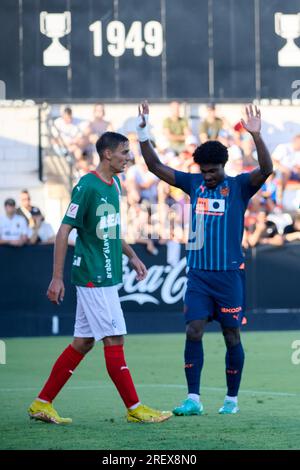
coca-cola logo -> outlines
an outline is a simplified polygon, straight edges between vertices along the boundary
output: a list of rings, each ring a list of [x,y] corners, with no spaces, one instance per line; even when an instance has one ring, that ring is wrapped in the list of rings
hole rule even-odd
[[[136,279],[136,272],[128,267],[128,258],[124,256],[123,267],[123,290],[126,295],[120,295],[120,302],[132,301],[142,305],[147,302],[148,302],[158,305],[162,303],[169,304],[174,304],[182,300],[186,286],[186,277],[185,273],[186,261],[186,257],[183,258],[173,267],[169,265],[153,265],[148,270],[148,274],[145,280],[138,282]]]

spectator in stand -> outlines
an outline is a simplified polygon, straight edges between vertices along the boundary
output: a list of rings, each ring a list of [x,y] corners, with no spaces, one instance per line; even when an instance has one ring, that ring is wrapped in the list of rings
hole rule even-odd
[[[277,226],[274,222],[267,219],[267,214],[265,210],[260,210],[256,218],[256,223],[248,228],[246,236],[244,233],[244,238],[246,238],[249,246],[252,247],[256,246],[260,244],[277,246],[281,246],[283,243],[283,238],[278,232]],[[245,245],[246,243],[245,239],[244,241]]]
[[[233,137],[226,129],[220,129],[217,140],[227,147],[228,156],[228,160],[225,166],[225,171],[228,176],[234,177],[242,173],[243,173],[243,165],[242,152],[238,145],[235,144]]]
[[[31,198],[29,193],[27,189],[25,189],[21,191],[20,196],[20,207],[17,209],[16,214],[24,217],[29,227],[32,228],[34,227],[34,221],[32,215],[32,210],[39,210],[38,208],[31,205]]]
[[[88,124],[86,131],[89,141],[93,145],[95,145],[97,141],[105,132],[109,131],[113,131],[113,127],[111,123],[104,119],[105,115],[105,108],[103,104],[99,103],[94,106],[93,113],[93,118]]]
[[[132,232],[133,227],[137,235],[135,242],[144,244],[150,254],[157,255],[158,251],[151,237],[155,229],[152,223],[151,214],[153,217],[153,206],[157,204],[157,193],[158,178],[149,171],[144,161],[139,152],[132,143],[134,144],[134,139],[137,139],[135,134],[130,134],[130,145],[134,155],[134,164],[127,170],[126,177],[126,186],[127,198],[130,209],[130,213],[128,223],[128,230]]]
[[[287,242],[300,241],[300,212],[298,212],[293,218],[293,222],[292,224],[285,227],[284,232],[284,238]]]
[[[80,128],[80,121],[73,117],[72,109],[69,106],[63,109],[60,117],[55,120],[52,129],[53,141],[53,145],[54,149],[58,155],[62,156],[66,156],[70,154],[75,156],[75,158],[79,158],[84,142]]]
[[[180,116],[180,105],[178,101],[174,101],[170,103],[170,116],[165,119],[163,123],[163,127],[164,133],[169,142],[169,147],[173,150],[178,154],[184,150],[185,144],[185,138],[191,133],[189,128],[187,119]]]
[[[53,244],[55,241],[55,234],[53,229],[50,224],[45,222],[43,216],[38,208],[33,208],[31,212],[34,223],[33,228],[29,228],[28,231],[29,245],[43,244]]]
[[[209,140],[216,140],[218,137],[220,131],[223,127],[223,120],[219,117],[217,117],[216,112],[215,104],[212,103],[207,105],[207,114],[205,118],[200,125],[200,140],[202,144]]]
[[[25,218],[21,216],[16,214],[16,204],[14,199],[9,198],[5,201],[4,205],[5,211],[5,215],[0,217],[0,245],[9,245],[19,247],[24,245],[27,241],[28,227]]]
[[[294,181],[300,182],[300,133],[294,137],[290,143],[279,144],[275,149],[272,155],[273,160],[275,169],[282,175],[283,190],[289,180]]]
[[[199,165],[195,164],[193,154],[199,144],[197,138],[193,135],[188,135],[185,139],[185,149],[179,154],[179,158],[181,162],[181,171],[183,171],[193,173],[199,173]]]
[[[259,193],[261,197],[261,205],[265,207],[268,213],[270,213],[274,211],[277,206],[277,200],[278,184],[276,176],[276,172],[273,172],[273,173],[266,181],[263,185]]]
[[[83,151],[80,157],[75,163],[76,174],[76,178],[79,179],[83,176],[96,168],[93,161],[93,155],[87,151]]]

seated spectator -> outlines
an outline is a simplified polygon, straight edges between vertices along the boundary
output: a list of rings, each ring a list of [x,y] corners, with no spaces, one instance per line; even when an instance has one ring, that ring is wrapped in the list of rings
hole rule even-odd
[[[256,223],[248,228],[246,238],[249,247],[253,247],[259,244],[266,244],[276,246],[281,246],[283,243],[283,237],[279,234],[275,223],[267,219],[267,215],[265,210],[260,210],[256,218]],[[244,239],[244,246],[246,245],[246,241]],[[244,236],[245,239],[245,233]]]
[[[75,159],[79,155],[84,145],[82,138],[82,133],[80,129],[80,120],[73,118],[72,109],[68,107],[65,107],[60,118],[55,119],[52,129],[53,141],[53,146],[58,155],[62,156],[66,156],[70,154],[75,156]]]
[[[234,142],[233,136],[225,129],[220,129],[217,140],[227,147],[228,155],[228,161],[225,166],[225,171],[227,175],[233,177],[243,173],[243,157],[241,149]]]
[[[27,189],[25,189],[21,191],[20,196],[20,207],[17,209],[16,214],[17,214],[24,217],[25,218],[28,225],[31,229],[34,225],[34,221],[32,215],[32,210],[38,210],[38,208],[31,205],[31,198],[29,193]]]
[[[93,156],[92,154],[87,152],[88,151],[84,151],[75,163],[76,177],[78,179],[85,175],[96,168],[93,161]]]
[[[33,245],[40,244],[53,244],[55,241],[55,234],[53,229],[50,224],[45,222],[43,216],[38,208],[33,208],[31,212],[34,223],[33,227],[28,229],[29,244]]]
[[[279,144],[275,149],[272,155],[273,160],[275,169],[282,175],[283,190],[289,180],[294,181],[300,182],[300,135],[296,135],[290,143]]]
[[[28,229],[27,224],[25,218],[21,216],[16,214],[16,204],[14,199],[7,199],[4,204],[5,211],[5,215],[0,217],[0,245],[9,245],[19,247],[24,245],[27,241],[27,237]]]
[[[293,218],[293,222],[292,224],[285,227],[284,232],[284,239],[288,242],[299,241],[300,239],[300,213],[297,213]]]
[[[111,123],[104,119],[105,115],[105,109],[103,104],[98,103],[94,106],[93,113],[93,120],[89,121],[87,126],[84,132],[87,136],[90,144],[95,145],[99,137],[104,133],[108,131],[113,131],[113,127]]]
[[[187,119],[180,116],[180,104],[176,101],[170,103],[170,116],[165,119],[163,123],[163,128],[165,136],[168,140],[170,149],[174,150],[178,154],[184,150],[185,144],[185,139],[187,135],[191,134],[189,128]]]
[[[181,161],[181,171],[190,172],[198,172],[199,174],[199,166],[197,169],[198,171],[191,171],[195,169],[195,164],[193,155],[198,145],[198,141],[196,137],[193,135],[188,135],[185,139],[185,149],[179,154],[179,158]]]
[[[126,177],[126,184],[128,196],[130,203],[142,202],[144,201],[150,204],[154,204],[157,203],[157,190],[158,178],[152,173],[148,169],[142,157],[135,156],[135,164],[130,167],[127,172]]]
[[[220,131],[223,127],[223,120],[219,117],[216,116],[216,112],[215,105],[211,103],[207,105],[207,114],[205,118],[200,125],[200,140],[202,144],[209,140],[216,140],[218,137]]]
[[[266,209],[267,212],[270,213],[274,211],[278,205],[278,183],[275,171],[266,181],[258,192],[256,197],[260,197],[260,206]]]

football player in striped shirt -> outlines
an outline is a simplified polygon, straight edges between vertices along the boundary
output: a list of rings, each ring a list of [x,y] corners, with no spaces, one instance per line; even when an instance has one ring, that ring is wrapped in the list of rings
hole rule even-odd
[[[143,102],[140,106],[137,130],[143,156],[150,171],[164,181],[185,191],[190,197],[191,208],[189,241],[187,247],[187,288],[184,301],[184,309],[186,324],[186,339],[184,357],[186,378],[188,390],[187,398],[172,412],[179,416],[199,415],[203,413],[203,405],[200,399],[200,380],[203,363],[203,352],[202,339],[206,324],[214,319],[220,322],[226,346],[226,370],[227,392],[223,405],[218,412],[222,414],[233,414],[238,412],[238,394],[244,362],[244,352],[240,337],[240,326],[244,317],[245,301],[244,261],[241,247],[244,225],[244,214],[249,200],[260,188],[272,173],[272,163],[269,152],[261,136],[261,114],[259,109],[250,105],[246,107],[246,118],[240,122],[254,139],[258,156],[258,167],[251,172],[241,174],[235,177],[230,177],[225,174],[224,167],[228,159],[227,148],[218,141],[209,141],[197,147],[194,153],[194,161],[200,166],[201,174],[190,174],[174,170],[161,162],[150,143],[147,127],[149,108],[147,102]]]

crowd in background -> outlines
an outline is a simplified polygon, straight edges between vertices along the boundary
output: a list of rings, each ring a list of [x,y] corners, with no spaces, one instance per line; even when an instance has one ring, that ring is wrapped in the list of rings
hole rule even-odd
[[[142,242],[150,253],[157,254],[157,245],[170,242],[183,243],[187,241],[188,212],[184,209],[189,205],[189,199],[182,191],[163,182],[149,172],[141,155],[139,143],[135,132],[127,135],[129,139],[132,159],[125,172],[120,177],[123,189],[123,213],[126,213],[125,222],[125,237],[129,243]],[[180,103],[170,102],[169,113],[164,119],[160,138],[152,141],[160,158],[166,164],[177,170],[194,173],[200,172],[199,167],[193,160],[193,153],[197,146],[209,140],[218,140],[228,148],[229,159],[225,167],[226,175],[234,176],[257,167],[257,156],[253,139],[240,122],[230,123],[219,115],[215,105],[211,104],[207,106],[206,115],[202,117],[198,134],[192,133],[188,120],[180,113]],[[300,134],[294,136],[291,142],[281,143],[272,153],[274,172],[260,190],[251,200],[245,215],[244,248],[254,247],[259,244],[267,244],[279,246],[286,242],[300,240],[300,213],[287,211],[284,206],[284,194],[294,188],[300,189]],[[68,107],[63,109],[60,116],[54,120],[50,131],[53,151],[62,157],[71,156],[74,162],[74,170],[75,182],[82,176],[97,167],[99,161],[95,149],[95,143],[104,132],[114,130],[114,125],[105,119],[105,109],[103,104],[95,104],[91,121],[81,121],[73,116],[72,109]],[[18,209],[13,199],[5,200],[5,215],[0,218],[0,244],[19,246],[24,244],[53,243],[55,238],[54,230],[45,220],[39,209],[31,205],[29,192],[25,190],[21,192]],[[74,244],[74,235],[70,240],[70,244]]]

